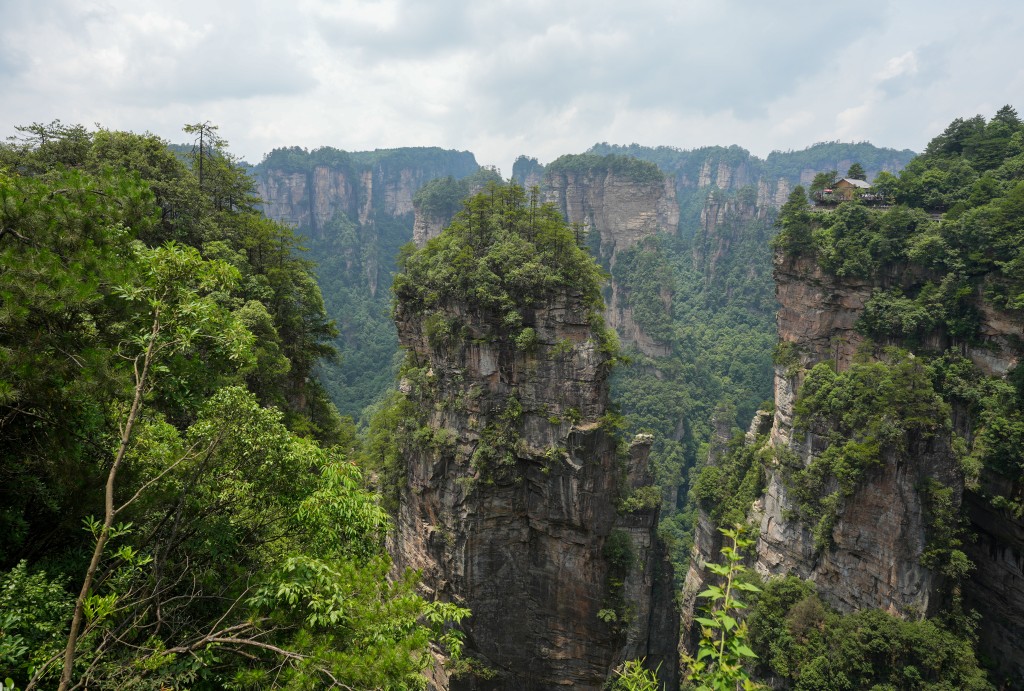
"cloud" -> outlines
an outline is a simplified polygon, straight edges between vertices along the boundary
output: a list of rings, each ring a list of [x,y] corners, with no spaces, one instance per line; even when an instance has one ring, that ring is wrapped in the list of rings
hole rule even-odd
[[[868,139],[891,146],[919,148],[955,116],[990,112],[1024,94],[1024,73],[1014,58],[1024,24],[1015,2],[997,0],[981,5],[928,3],[917,0],[865,8],[790,0],[762,4],[732,0],[383,0],[228,0],[212,3],[201,0],[10,0],[0,3],[0,118],[8,124],[59,119],[156,132],[178,141],[181,123],[211,119],[241,154],[255,160],[275,145],[332,146],[356,150],[405,145],[435,145],[475,151],[479,160],[508,167],[519,152],[547,159],[603,141],[694,146],[737,143],[760,154],[836,138]]]
[[[927,88],[949,75],[947,57],[951,51],[951,46],[931,43],[889,59],[880,73],[879,87],[886,97],[892,98],[912,91]]]
[[[44,3],[39,16],[20,16],[21,26],[14,25],[3,34],[4,44],[13,55],[33,55],[31,60],[22,60],[20,75],[31,90],[47,89],[53,94],[63,94],[70,99],[103,99],[123,104],[158,107],[169,102],[198,103],[222,99],[301,94],[316,85],[311,73],[286,42],[275,47],[270,28],[210,9],[179,4],[172,7],[149,3],[84,4],[68,1]]]
[[[358,0],[341,4],[325,3],[312,8],[318,33],[329,47],[355,59],[362,65],[405,60],[425,60],[447,55],[466,47],[477,44],[472,18],[472,6],[458,0],[377,0],[369,2]]]

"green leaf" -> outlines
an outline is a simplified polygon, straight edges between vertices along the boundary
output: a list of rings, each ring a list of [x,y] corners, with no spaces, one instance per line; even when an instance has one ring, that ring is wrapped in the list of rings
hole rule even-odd
[[[737,653],[745,657],[754,658],[758,657],[754,651],[744,644],[739,644],[735,649]]]

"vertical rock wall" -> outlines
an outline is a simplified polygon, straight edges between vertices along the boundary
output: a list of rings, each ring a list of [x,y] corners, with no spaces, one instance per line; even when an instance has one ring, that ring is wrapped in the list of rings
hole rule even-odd
[[[582,224],[589,233],[595,234],[599,262],[611,270],[619,253],[660,232],[676,233],[679,222],[679,210],[672,181],[667,178],[659,182],[638,182],[610,171],[600,173],[549,173],[545,178],[544,192],[547,200],[555,204],[569,222]],[[627,292],[613,280],[609,298],[606,302],[605,320],[619,335],[624,345],[633,347],[650,356],[665,356],[670,353],[671,345],[655,341],[634,319]],[[666,312],[671,310],[671,295],[663,294]]]
[[[390,217],[412,217],[414,194],[429,180],[450,175],[460,179],[479,168],[472,153],[426,148],[349,153],[336,151],[333,163],[316,163],[316,152],[299,154],[304,164],[275,167],[273,156],[254,170],[258,193],[263,202],[264,213],[270,218],[299,228],[310,237],[322,239],[325,228],[337,214],[345,214],[360,226],[371,222],[375,213]]]
[[[396,316],[400,339],[424,379],[404,382],[403,389],[419,410],[427,411],[421,436],[439,441],[408,448],[406,486],[402,493],[392,549],[397,567],[421,569],[424,584],[435,596],[467,605],[474,614],[465,627],[467,652],[498,673],[493,679],[462,678],[450,680],[451,688],[510,689],[601,688],[614,667],[627,659],[646,657],[652,667],[660,662],[664,681],[676,684],[678,625],[672,601],[670,568],[655,537],[658,508],[622,513],[617,509],[620,498],[651,481],[646,466],[648,440],[639,438],[625,456],[601,423],[607,407],[607,357],[599,349],[580,298],[563,295],[523,316],[538,338],[531,352],[518,351],[502,334],[493,317],[464,304],[447,305],[446,316],[460,325],[458,335],[443,343],[431,342],[422,318],[398,305]],[[512,433],[499,461],[480,461],[480,447],[495,444],[496,429]]]
[[[940,575],[919,564],[927,542],[925,510],[919,488],[930,477],[953,489],[952,504],[962,506],[969,522],[964,550],[975,566],[961,587],[967,605],[982,614],[980,634],[982,648],[1000,669],[1020,683],[1024,682],[1024,522],[992,506],[983,495],[1009,494],[1012,488],[992,486],[1007,481],[982,474],[980,488],[967,487],[949,435],[910,440],[906,454],[886,454],[882,466],[868,469],[853,495],[842,502],[832,534],[832,547],[816,550],[810,527],[795,516],[796,500],[788,494],[784,468],[776,462],[768,468],[765,492],[750,511],[760,531],[754,565],[763,576],[790,574],[814,581],[822,598],[843,612],[876,607],[900,616],[914,616],[935,611],[948,593]],[[769,444],[790,453],[797,463],[807,465],[827,448],[821,430],[810,429],[801,439],[793,434],[794,402],[805,373],[816,363],[831,359],[841,371],[849,367],[862,338],[853,327],[873,289],[909,285],[926,277],[900,266],[872,281],[828,276],[809,257],[776,261],[775,274],[779,303],[778,326],[780,341],[791,344],[800,362],[776,366],[774,415]],[[1018,364],[1024,322],[1017,316],[987,308],[978,297],[982,319],[980,341],[961,349],[986,374],[1002,375]],[[703,577],[700,560],[714,558],[717,542],[710,525],[701,525],[696,534],[695,561],[687,580],[686,592],[695,591]],[[942,351],[952,343],[944,333],[934,333],[926,344],[931,351]],[[968,411],[954,410],[954,421],[959,434],[969,436]]]

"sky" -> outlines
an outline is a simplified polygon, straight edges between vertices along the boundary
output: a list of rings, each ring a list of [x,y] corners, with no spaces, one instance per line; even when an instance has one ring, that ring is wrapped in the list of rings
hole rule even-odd
[[[582,152],[596,142],[693,147],[737,144],[762,157],[774,150],[800,149],[820,141],[869,141],[880,146],[920,150],[956,117],[990,116],[1005,103],[1024,113],[1024,16],[1019,0],[830,2],[723,0],[247,0],[0,0],[0,136],[16,135],[15,126],[54,121],[154,133],[172,142],[186,142],[184,123],[214,123],[234,154],[255,164],[272,148],[329,146],[352,151],[403,146],[432,146],[473,151],[480,164],[497,165],[507,177],[515,157],[525,153],[545,163],[562,154]]]

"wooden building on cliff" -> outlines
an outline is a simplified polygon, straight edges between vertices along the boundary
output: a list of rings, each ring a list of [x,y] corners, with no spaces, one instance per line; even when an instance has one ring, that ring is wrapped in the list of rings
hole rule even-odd
[[[861,190],[861,194],[867,193],[873,188],[870,184],[863,180],[851,178],[843,178],[834,184],[833,194],[837,197],[843,200],[852,200],[857,194],[857,190]]]

